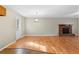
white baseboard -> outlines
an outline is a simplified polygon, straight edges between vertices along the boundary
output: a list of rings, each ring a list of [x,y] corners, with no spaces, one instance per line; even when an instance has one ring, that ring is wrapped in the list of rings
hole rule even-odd
[[[25,36],[59,36],[57,34],[55,35],[51,34],[45,35],[26,35],[28,34],[24,35]]]
[[[11,45],[17,41],[17,38],[16,41],[12,42],[8,44],[2,48],[0,50],[1,51]],[[25,36],[25,35],[22,36],[18,38],[19,39]]]
[[[13,41],[15,42],[12,42],[8,44],[2,48],[0,50],[1,51],[11,45],[17,41]]]
[[[28,36],[60,36],[56,34],[57,35],[53,35],[49,34],[51,35],[24,35],[21,37]],[[79,36],[79,34],[74,34],[77,36]]]
[[[17,40],[24,37],[26,35],[23,35],[18,38],[15,39]]]

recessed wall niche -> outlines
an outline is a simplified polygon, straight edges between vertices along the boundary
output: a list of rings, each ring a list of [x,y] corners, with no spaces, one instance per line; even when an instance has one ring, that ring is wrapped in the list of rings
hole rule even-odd
[[[0,5],[0,16],[6,16],[6,8],[4,6]]]

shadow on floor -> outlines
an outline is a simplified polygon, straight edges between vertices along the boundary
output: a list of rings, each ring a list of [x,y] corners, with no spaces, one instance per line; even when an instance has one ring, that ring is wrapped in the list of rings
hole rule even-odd
[[[22,48],[7,48],[5,49],[1,51],[0,50],[0,54],[46,54],[48,53],[37,51],[28,49]]]

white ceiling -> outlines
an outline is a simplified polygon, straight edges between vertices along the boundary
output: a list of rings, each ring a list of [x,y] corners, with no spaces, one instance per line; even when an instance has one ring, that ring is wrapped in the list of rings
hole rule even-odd
[[[33,18],[38,17],[42,18],[43,17],[47,18],[51,17],[49,18],[58,17],[77,17],[79,14],[79,9],[78,11],[79,6],[75,5],[8,5],[8,7],[12,9],[22,15],[26,17],[35,17]]]

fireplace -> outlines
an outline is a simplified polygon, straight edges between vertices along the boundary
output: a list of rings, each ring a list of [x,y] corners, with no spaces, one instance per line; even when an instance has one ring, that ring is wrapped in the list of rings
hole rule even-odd
[[[72,32],[72,25],[70,24],[59,24],[59,35],[73,35]]]
[[[63,34],[70,34],[69,27],[66,26],[63,28],[62,29]]]

